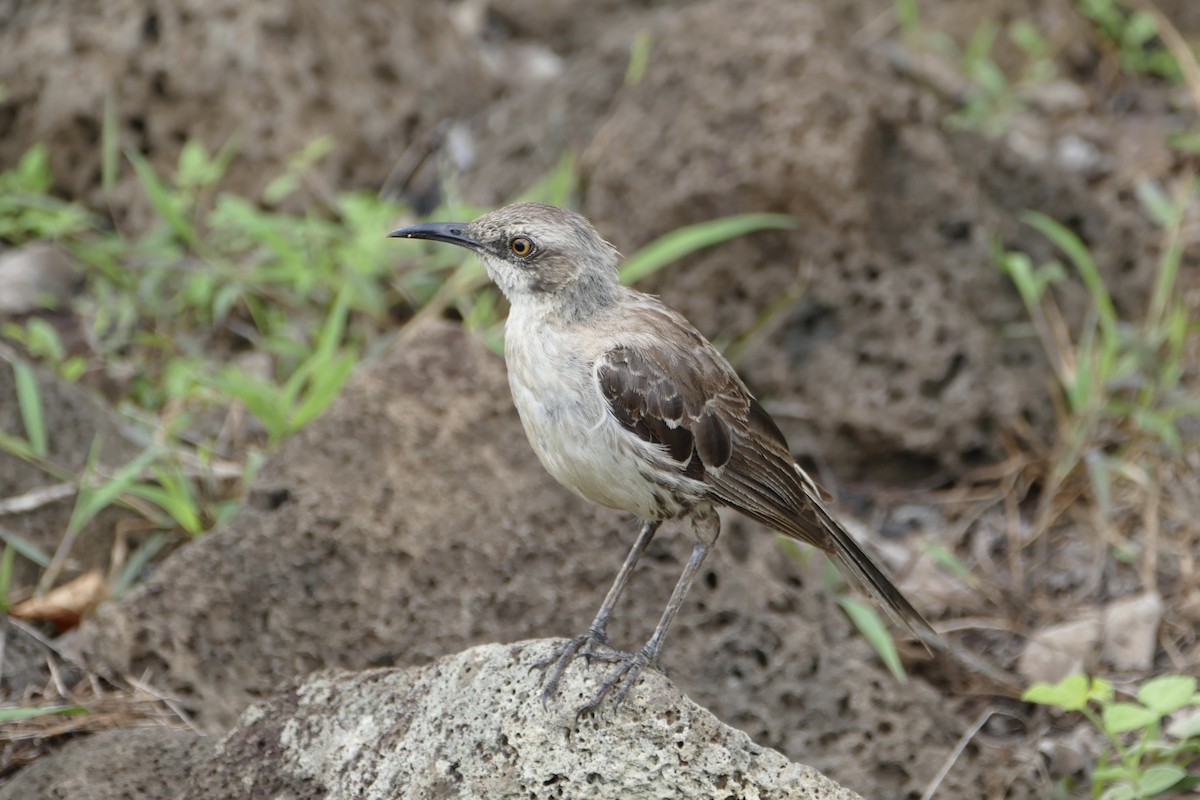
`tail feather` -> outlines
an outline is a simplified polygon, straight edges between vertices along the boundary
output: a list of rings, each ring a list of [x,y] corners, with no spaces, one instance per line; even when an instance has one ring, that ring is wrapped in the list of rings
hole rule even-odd
[[[824,508],[820,503],[814,500],[814,507],[829,535],[828,540],[833,547],[829,554],[835,561],[841,572],[868,593],[900,623],[906,627],[928,648],[944,651],[948,650],[948,645],[883,572],[870,556],[860,547],[850,535]]]
[[[813,499],[813,504],[834,547],[829,553],[833,557],[841,572],[863,588],[899,622],[909,629],[928,650],[941,652],[992,680],[998,685],[1011,692],[1020,692],[1012,679],[1000,672],[997,668],[968,652],[953,646],[939,635],[849,534],[827,511],[820,502]]]

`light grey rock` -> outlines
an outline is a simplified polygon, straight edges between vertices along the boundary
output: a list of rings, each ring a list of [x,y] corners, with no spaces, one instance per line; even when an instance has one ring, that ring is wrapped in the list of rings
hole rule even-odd
[[[12,315],[26,314],[43,308],[60,306],[70,299],[80,278],[79,269],[73,258],[60,248],[45,242],[35,242],[25,246],[0,253],[0,319]]]
[[[1104,639],[1101,652],[1104,660],[1119,670],[1147,670],[1151,665],[1155,654],[1157,635],[1164,609],[1163,599],[1155,591],[1119,599],[1107,605],[1104,612]]]
[[[594,800],[652,798],[856,798],[808,766],[791,763],[779,752],[755,745],[746,734],[727,726],[688,699],[661,674],[648,670],[620,709],[606,704],[597,716],[575,719],[575,709],[588,698],[609,665],[575,662],[565,675],[561,691],[544,709],[540,701],[541,672],[532,667],[555,643],[537,639],[510,645],[482,645],[418,668],[320,672],[246,712],[234,730],[216,747],[210,779],[199,787],[197,796],[372,798],[590,798]]]
[[[1097,616],[1088,614],[1076,619],[1041,629],[1030,637],[1018,662],[1018,672],[1026,681],[1054,683],[1069,675],[1083,671],[1095,653],[1101,636],[1101,622]]]
[[[74,742],[22,772],[0,790],[0,800],[37,797],[88,800],[135,795],[143,800],[239,797],[340,800],[471,798],[537,800],[556,798],[640,800],[678,798],[852,800],[858,797],[807,766],[790,762],[777,751],[754,744],[746,734],[721,723],[657,672],[647,671],[620,709],[606,704],[597,716],[575,718],[575,709],[590,696],[609,665],[576,663],[566,672],[560,694],[544,707],[540,701],[541,673],[532,666],[556,644],[548,639],[505,645],[485,644],[419,667],[359,671],[325,670],[292,684],[249,710],[220,742],[188,732],[163,729],[115,730]]]

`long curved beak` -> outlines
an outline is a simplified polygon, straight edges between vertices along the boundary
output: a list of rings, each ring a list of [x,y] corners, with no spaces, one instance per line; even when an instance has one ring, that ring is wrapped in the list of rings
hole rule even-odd
[[[466,229],[469,223],[452,222],[450,223],[426,223],[395,230],[388,234],[389,238],[423,239],[448,243],[464,247],[476,251],[484,250],[483,244],[466,235]]]

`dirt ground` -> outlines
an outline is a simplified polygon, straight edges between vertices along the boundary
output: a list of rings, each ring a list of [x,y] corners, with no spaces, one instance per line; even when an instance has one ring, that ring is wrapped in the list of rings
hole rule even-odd
[[[89,4],[0,2],[0,167],[10,166],[32,142],[47,141],[61,193],[98,204],[104,103],[115,103],[122,136],[165,168],[188,138],[241,142],[230,189],[255,193],[315,136],[331,132],[338,145],[320,174],[328,188],[383,187],[423,204],[439,192],[436,178],[412,165],[437,161],[474,203],[510,199],[573,149],[583,183],[578,207],[625,253],[676,227],[742,211],[788,212],[799,230],[752,235],[683,260],[647,283],[719,344],[736,346],[739,371],[779,421],[801,463],[814,466],[887,563],[907,595],[961,646],[1011,672],[1036,632],[1154,588],[1169,599],[1196,596],[1195,523],[1163,527],[1156,588],[1134,567],[1098,559],[1085,529],[1090,509],[1067,515],[1039,548],[1012,552],[1012,530],[1030,511],[1014,453],[1044,451],[1055,434],[1049,367],[1035,338],[1011,333],[1029,320],[1019,296],[990,259],[995,241],[1045,262],[1055,251],[1019,218],[1029,208],[1062,220],[1089,245],[1121,312],[1135,317],[1146,306],[1161,237],[1140,211],[1133,190],[1144,180],[1168,181],[1190,166],[1164,139],[1195,119],[1181,90],[1112,74],[1067,0],[922,3],[924,25],[965,42],[981,19],[1032,19],[1056,48],[1057,84],[1022,103],[1006,135],[990,138],[943,124],[961,86],[901,44],[888,0],[712,0],[698,4],[552,0],[358,3],[343,9],[303,0],[226,3],[144,0]],[[456,329],[439,324],[361,368],[331,412],[272,453],[246,508],[231,525],[179,550],[130,596],[106,606],[68,643],[102,671],[151,677],[205,733],[218,734],[281,683],[320,668],[420,664],[477,643],[576,633],[590,620],[634,531],[629,518],[589,507],[556,485],[535,462],[507,396],[502,361]],[[1046,755],[1057,723],[1029,712],[950,662],[906,649],[912,681],[895,682],[837,607],[817,565],[786,560],[766,531],[728,514],[721,543],[674,628],[663,666],[683,690],[726,722],[868,797],[919,798],[976,719],[987,719],[940,783],[942,797],[1046,797],[1065,762]],[[613,640],[633,646],[650,630],[687,554],[686,534],[673,530],[653,545],[614,622]],[[1199,610],[1167,603],[1151,663],[1123,676],[1196,669]],[[62,450],[80,456],[104,415],[66,388],[54,407]],[[40,654],[11,637],[2,688],[16,698]],[[27,537],[54,536],[71,511],[62,503],[12,522]],[[0,498],[28,491],[34,480],[23,463],[0,454]],[[109,210],[124,225],[144,224],[148,210],[131,180]],[[979,577],[971,588],[933,563],[930,543],[957,554]],[[643,80],[625,83],[632,40],[647,31],[651,54]],[[1200,14],[1185,1],[1159,4],[1186,36],[1200,35]],[[1077,326],[1087,314],[1082,286],[1061,291],[1063,318]],[[91,556],[101,562],[117,520],[99,519]],[[1092,670],[1116,670],[1097,642],[1081,659]],[[0,428],[16,426],[9,387],[0,384]],[[108,744],[92,754],[99,764],[117,758]],[[451,153],[448,129],[471,145]],[[1001,44],[997,59],[1019,60]]]

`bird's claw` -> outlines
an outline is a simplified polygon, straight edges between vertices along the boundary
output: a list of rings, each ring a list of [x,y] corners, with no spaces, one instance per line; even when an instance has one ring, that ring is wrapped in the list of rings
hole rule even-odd
[[[570,663],[577,657],[584,657],[590,665],[593,661],[616,664],[605,677],[592,697],[576,711],[576,718],[597,710],[605,698],[615,687],[616,692],[613,696],[613,707],[618,708],[622,704],[642,671],[653,663],[654,659],[647,647],[632,653],[612,650],[605,631],[590,628],[586,633],[565,641],[547,656],[534,664],[532,668],[547,669],[542,695],[543,709],[547,706],[551,697],[557,693],[563,674]],[[597,647],[607,648],[598,652]]]
[[[610,670],[591,699],[576,711],[576,718],[597,710],[608,693],[616,686],[616,692],[613,698],[613,709],[619,708],[627,696],[642,671],[651,664],[652,658],[645,648],[633,653],[613,653],[604,659],[616,663],[615,667]]]
[[[543,707],[547,706],[549,700],[557,691],[562,677],[568,665],[578,656],[584,657],[590,664],[593,660],[604,661],[618,660],[624,653],[607,653],[597,652],[596,647],[611,647],[605,631],[591,628],[585,633],[565,641],[547,656],[532,665],[534,669],[548,669],[544,681],[542,696]]]

